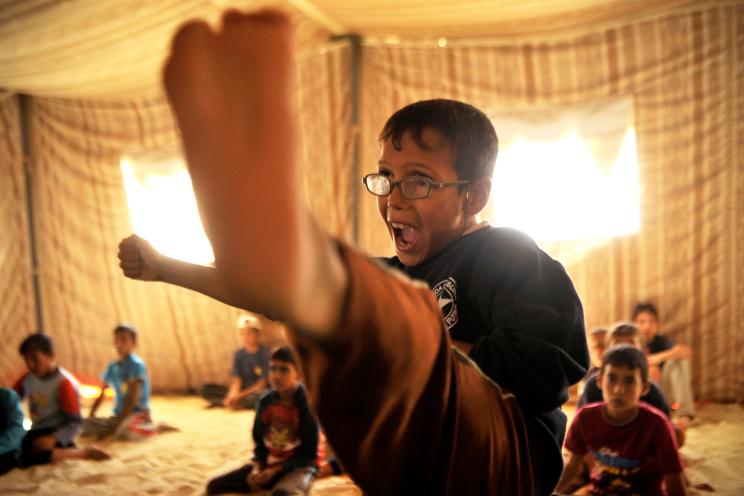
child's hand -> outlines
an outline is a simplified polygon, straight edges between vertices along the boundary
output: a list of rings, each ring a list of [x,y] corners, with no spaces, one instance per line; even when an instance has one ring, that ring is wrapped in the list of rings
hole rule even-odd
[[[258,475],[262,472],[262,468],[257,464],[255,464],[250,472],[246,478],[246,482],[251,490],[252,491],[260,491],[261,487],[257,480]]]
[[[657,365],[656,365],[649,363],[648,370],[648,375],[649,379],[658,384],[660,382],[661,378],[661,368]]]
[[[281,465],[274,465],[259,471],[251,474],[248,479],[249,486],[254,490],[259,489],[263,487],[271,481],[282,469]]]
[[[119,264],[125,276],[135,279],[147,281],[157,280],[159,278],[158,269],[161,255],[153,248],[151,244],[142,238],[134,234],[120,241],[118,254]]]
[[[38,437],[32,441],[32,450],[36,453],[41,453],[45,452],[50,451],[54,448],[57,442],[56,438],[52,435]]]
[[[239,405],[238,402],[238,398],[233,395],[229,395],[224,398],[223,402],[223,406],[233,409],[237,409]]]

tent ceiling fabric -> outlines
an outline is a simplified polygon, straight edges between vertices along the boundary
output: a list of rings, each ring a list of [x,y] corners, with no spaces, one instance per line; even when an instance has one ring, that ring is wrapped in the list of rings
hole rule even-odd
[[[250,1],[160,0],[156,1],[132,0],[26,0],[22,2],[11,0],[0,0],[0,88],[13,92],[52,97],[127,99],[151,96],[160,92],[160,69],[168,52],[170,40],[177,27],[191,19],[200,18],[215,24],[225,7],[258,8],[271,3],[264,1]],[[329,33],[317,23],[299,14],[290,5],[289,9],[294,15],[299,46],[313,46],[328,39]]]
[[[312,4],[329,18],[349,31],[360,33],[366,37],[425,38],[450,37],[460,38],[507,37],[542,34],[560,30],[575,30],[582,27],[596,29],[598,24],[622,22],[690,2],[686,0],[659,0],[652,2],[644,0],[405,0],[356,0],[352,2],[341,0],[312,0]]]
[[[270,4],[283,6],[295,14],[298,46],[314,50],[327,41],[328,35],[354,32],[373,39],[388,40],[435,39],[439,37],[507,37],[563,30],[575,30],[650,15],[664,9],[685,4],[691,0],[536,0],[357,0],[353,2],[342,0],[237,1],[233,0],[23,0],[0,0],[0,88],[12,92],[53,97],[128,99],[156,94],[160,91],[160,68],[167,53],[169,41],[175,29],[188,19],[202,18],[214,23],[225,7],[256,8]]]

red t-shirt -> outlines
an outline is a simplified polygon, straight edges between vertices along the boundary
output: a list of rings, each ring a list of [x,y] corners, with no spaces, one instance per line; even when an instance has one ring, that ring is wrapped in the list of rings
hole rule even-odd
[[[585,406],[578,411],[569,429],[565,443],[566,448],[577,455],[592,454],[596,460],[591,474],[590,495],[663,495],[662,486],[663,477],[668,474],[682,473],[683,468],[679,456],[673,426],[663,413],[650,405],[639,403],[639,412],[635,419],[622,426],[616,426],[609,423],[604,416],[604,403],[594,403]]]

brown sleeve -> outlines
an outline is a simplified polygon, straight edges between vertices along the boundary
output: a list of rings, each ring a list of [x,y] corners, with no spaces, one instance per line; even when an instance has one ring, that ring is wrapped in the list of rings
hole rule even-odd
[[[367,494],[530,494],[532,486],[524,423],[514,399],[480,373],[473,363],[453,351],[435,299],[428,288],[374,262],[342,245],[340,252],[349,275],[349,290],[341,321],[332,338],[322,341],[293,336],[294,345],[300,355],[311,402],[333,448],[347,471]]]

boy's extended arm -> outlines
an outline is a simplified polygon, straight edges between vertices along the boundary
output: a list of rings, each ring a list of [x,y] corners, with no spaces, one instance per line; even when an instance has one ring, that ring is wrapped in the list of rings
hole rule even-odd
[[[686,496],[687,493],[682,473],[676,473],[674,474],[667,474],[664,478],[666,486],[667,496]]]
[[[570,488],[571,485],[581,471],[584,455],[579,455],[572,452],[569,461],[565,465],[555,491],[556,493],[561,494]]]
[[[120,241],[118,255],[123,273],[130,278],[148,281],[159,281],[175,285],[198,292],[232,306],[241,307],[241,302],[225,283],[219,270],[213,267],[199,265],[171,258],[157,252],[148,241],[134,234]]]
[[[115,421],[107,435],[114,435],[120,430],[126,420],[132,412],[137,404],[142,390],[142,379],[132,379],[127,382],[127,393],[121,410],[117,416]]]
[[[267,384],[267,379],[261,378],[246,388],[241,390],[237,394],[237,398],[242,398],[266,388]]]
[[[301,414],[299,432],[301,445],[299,451],[296,456],[284,463],[284,468],[290,470],[314,465],[317,461],[318,454],[317,451],[319,439],[319,427],[308,406],[306,403],[301,408]]]
[[[91,407],[89,414],[89,418],[94,418],[97,410],[104,399],[105,395],[105,392],[107,385],[104,383],[101,388],[101,391]]]
[[[170,56],[164,70],[165,89],[180,129],[188,165],[201,216],[215,254],[215,267],[231,301],[241,307],[279,318],[307,335],[322,336],[331,331],[339,320],[347,284],[347,275],[334,244],[312,219],[304,203],[298,159],[297,119],[291,98],[294,72],[292,31],[289,19],[276,11],[264,11],[247,16],[229,10],[224,16],[221,29],[215,32],[204,22],[187,24],[175,35]]]
[[[469,354],[487,375],[516,396],[521,406],[530,412],[546,412],[558,407],[568,399],[568,387],[585,376],[589,364],[582,305],[569,276],[561,265],[538,247],[534,241],[519,231],[500,229],[492,236],[481,249],[476,268],[480,275],[470,287],[466,298],[475,303],[484,322],[488,327],[488,333],[474,342]]]
[[[60,427],[55,430],[53,435],[60,444],[66,445],[72,442],[75,437],[79,434],[83,427],[83,420],[81,412],[79,393],[70,381],[66,379],[60,382],[58,391],[59,399],[59,413],[63,419]]]
[[[658,365],[668,360],[680,360],[689,359],[691,356],[691,350],[689,346],[676,344],[672,348],[660,352],[648,355],[647,357],[649,365]]]
[[[230,380],[228,391],[223,401],[224,406],[229,406],[230,403],[234,402],[236,397],[240,391],[241,383],[241,379],[236,376],[232,376]]]
[[[260,470],[263,470],[266,466],[268,451],[263,438],[266,427],[262,420],[263,404],[259,402],[254,419],[254,423],[252,431],[252,434],[254,442],[254,453],[253,460],[258,466]]]

